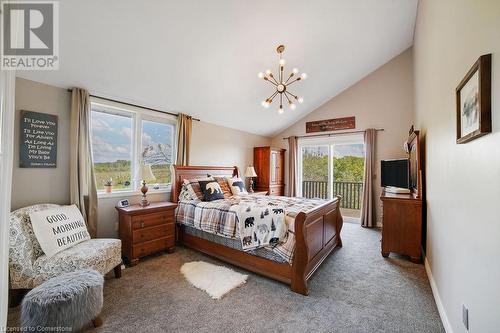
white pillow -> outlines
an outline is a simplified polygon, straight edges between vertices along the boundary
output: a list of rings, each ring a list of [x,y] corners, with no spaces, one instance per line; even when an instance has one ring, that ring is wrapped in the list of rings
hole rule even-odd
[[[246,190],[244,181],[240,178],[236,177],[232,178],[228,178],[227,181],[230,187],[231,191],[233,195],[244,195],[248,194],[247,190]]]
[[[73,246],[79,243],[90,239],[90,237],[83,216],[75,204],[70,206],[63,206],[41,211],[33,212],[29,213],[32,226],[34,233],[40,245],[46,256],[51,257],[57,253]]]

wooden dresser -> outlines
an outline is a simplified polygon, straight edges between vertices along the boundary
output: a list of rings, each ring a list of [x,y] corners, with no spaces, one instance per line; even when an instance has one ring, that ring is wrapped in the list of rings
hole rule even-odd
[[[422,248],[423,240],[422,235],[425,197],[423,194],[423,155],[421,147],[419,131],[415,131],[412,125],[407,142],[408,147],[409,169],[409,182],[411,194],[396,194],[383,191],[381,195],[381,199],[383,204],[383,219],[381,252],[383,257],[388,257],[391,252],[409,256],[411,261],[417,263],[421,262]]]
[[[126,263],[132,266],[136,264],[141,257],[165,250],[170,253],[175,250],[175,221],[174,212],[177,204],[169,202],[153,202],[149,206],[143,207],[139,205],[135,205],[121,208],[117,207],[119,214],[119,233],[122,244],[122,255]]]
[[[388,257],[391,252],[409,256],[411,261],[418,263],[421,261],[422,220],[422,199],[417,197],[416,193],[406,194],[398,194],[386,193],[384,189],[381,198],[383,205],[383,219],[381,252],[383,257]]]
[[[268,146],[264,147],[254,147],[254,166],[257,175],[256,184],[256,191],[267,191],[269,195],[284,196],[284,157],[285,149],[277,148]]]

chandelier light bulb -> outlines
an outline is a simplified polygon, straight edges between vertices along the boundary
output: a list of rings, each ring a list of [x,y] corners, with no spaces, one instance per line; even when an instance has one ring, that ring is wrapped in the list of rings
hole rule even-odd
[[[279,114],[283,114],[285,112],[283,105],[288,103],[288,107],[292,110],[295,110],[300,103],[303,103],[304,99],[294,94],[293,90],[296,86],[289,87],[294,83],[307,79],[307,73],[300,73],[298,68],[295,67],[285,71],[286,60],[282,58],[285,46],[280,44],[277,48],[279,66],[275,76],[270,68],[263,72],[259,72],[257,76],[265,81],[270,83],[273,87],[273,93],[269,95],[265,100],[261,102],[262,107],[268,109],[273,102],[273,100],[277,100],[279,107],[277,110]]]

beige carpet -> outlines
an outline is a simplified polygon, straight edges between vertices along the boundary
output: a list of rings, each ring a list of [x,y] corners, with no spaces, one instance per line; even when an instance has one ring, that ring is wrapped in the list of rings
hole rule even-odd
[[[414,264],[401,258],[383,259],[380,254],[380,231],[364,229],[358,225],[346,223],[343,230],[343,247],[331,255],[310,281],[310,295],[306,297],[291,292],[286,285],[233,267],[237,271],[249,275],[247,283],[235,289],[220,300],[214,300],[188,283],[179,270],[184,263],[199,260],[221,265],[221,262],[188,249],[178,248],[175,253],[156,256],[140,262],[137,266],[124,270],[122,279],[107,278],[104,293],[103,326],[94,332],[277,332],[428,332],[444,332],[432,295],[423,265]],[[19,312],[18,307],[9,312],[9,325],[17,325]]]

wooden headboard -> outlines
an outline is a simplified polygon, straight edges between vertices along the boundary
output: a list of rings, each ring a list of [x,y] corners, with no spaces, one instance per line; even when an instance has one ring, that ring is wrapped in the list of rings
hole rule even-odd
[[[230,177],[235,176],[239,176],[239,170],[237,166],[231,167],[209,166],[181,166],[173,165],[173,177],[174,183],[172,189],[172,198],[173,202],[178,202],[178,199],[183,181],[184,179],[188,179],[205,178],[209,175],[216,176],[225,176]]]

